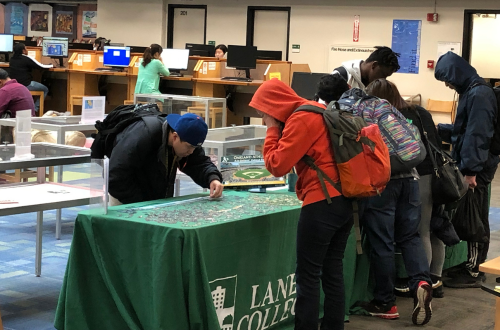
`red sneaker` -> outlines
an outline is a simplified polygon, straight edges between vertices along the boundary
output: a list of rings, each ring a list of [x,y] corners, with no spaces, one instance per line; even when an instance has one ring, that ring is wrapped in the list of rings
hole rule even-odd
[[[374,301],[370,301],[372,302],[360,304],[362,305],[360,306],[367,311],[371,316],[374,316],[385,319],[395,319],[399,318],[399,314],[397,310],[397,306],[394,303],[390,304],[380,304]]]
[[[412,315],[412,322],[416,325],[423,325],[429,322],[431,318],[432,314],[431,302],[432,298],[432,288],[430,284],[422,280],[419,284],[415,294],[414,301],[414,309]]]

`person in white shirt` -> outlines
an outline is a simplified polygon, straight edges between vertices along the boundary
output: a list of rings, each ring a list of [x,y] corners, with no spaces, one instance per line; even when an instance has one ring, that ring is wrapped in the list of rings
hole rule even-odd
[[[338,74],[346,80],[350,88],[358,88],[364,90],[368,84],[377,79],[388,77],[399,70],[400,66],[398,61],[399,53],[395,53],[391,48],[384,46],[375,46],[376,50],[365,60],[355,60],[343,62],[341,66],[333,70],[332,74]]]

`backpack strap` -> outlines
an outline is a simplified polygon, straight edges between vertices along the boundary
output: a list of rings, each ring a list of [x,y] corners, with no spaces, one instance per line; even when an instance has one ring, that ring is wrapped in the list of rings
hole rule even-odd
[[[362,254],[362,242],[360,226],[359,207],[359,205],[358,200],[353,200],[352,204],[353,208],[353,218],[355,233],[357,254]]]
[[[326,186],[325,181],[327,181],[338,191],[342,194],[341,182],[335,182],[329,177],[316,165],[314,160],[311,156],[307,155],[304,155],[301,160],[305,162],[310,168],[316,171],[323,191],[327,200],[329,205],[332,202],[330,197]]]
[[[345,67],[343,66],[342,66],[335,68],[334,71],[337,71],[342,78],[347,82],[348,80],[348,73]]]

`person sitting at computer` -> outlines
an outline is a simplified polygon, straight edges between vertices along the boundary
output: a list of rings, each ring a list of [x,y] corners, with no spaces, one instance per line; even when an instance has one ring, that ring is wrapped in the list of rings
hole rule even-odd
[[[215,57],[217,57],[219,59],[225,58],[226,52],[227,54],[228,49],[224,44],[220,44],[215,47]]]
[[[0,69],[0,118],[7,117],[16,118],[16,111],[27,110],[31,110],[31,115],[35,117],[35,108],[32,96],[27,88],[15,80],[10,78],[8,73],[4,69]]]
[[[139,67],[138,77],[135,89],[135,94],[160,94],[159,88],[160,74],[168,77],[170,74],[169,70],[165,67],[161,58],[161,53],[163,52],[163,48],[157,44],[151,44],[151,46],[146,49],[143,55],[142,63]]]
[[[19,43],[13,46],[14,55],[10,58],[10,77],[26,87],[30,91],[44,91],[44,97],[47,97],[49,90],[46,86],[38,82],[33,81],[32,72],[33,69],[45,69],[52,68],[53,64],[47,65],[42,64],[35,59],[28,57],[28,52],[24,43]],[[40,105],[40,98],[37,98],[35,105],[35,111],[38,112]]]

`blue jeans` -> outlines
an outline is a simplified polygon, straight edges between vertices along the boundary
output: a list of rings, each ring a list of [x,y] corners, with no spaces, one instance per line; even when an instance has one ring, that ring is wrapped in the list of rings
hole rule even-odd
[[[393,291],[394,289],[395,269],[394,242],[401,250],[409,280],[410,291],[415,292],[420,281],[426,281],[430,284],[429,266],[423,245],[418,232],[421,212],[420,207],[421,206],[418,181],[411,178],[391,179],[381,196],[372,197],[367,200],[362,220],[362,224],[372,248],[370,259],[375,281],[374,299],[378,303],[386,304],[394,302],[396,298]]]
[[[44,98],[46,98],[49,91],[49,89],[44,85],[40,83],[33,81],[31,81],[30,85],[27,86],[27,89],[31,91],[43,91],[44,93]],[[35,110],[38,114],[39,111],[40,103],[40,98],[37,97],[35,103]]]
[[[352,201],[342,196],[332,198],[332,203],[328,204],[326,200],[307,205],[302,208],[298,225],[297,238],[297,253],[296,284],[297,296],[295,312],[295,330],[318,330],[320,294],[320,280],[325,294],[324,307],[324,316],[321,327],[322,330],[344,330],[345,300],[343,273],[343,259],[347,241],[353,224],[352,211]]]

